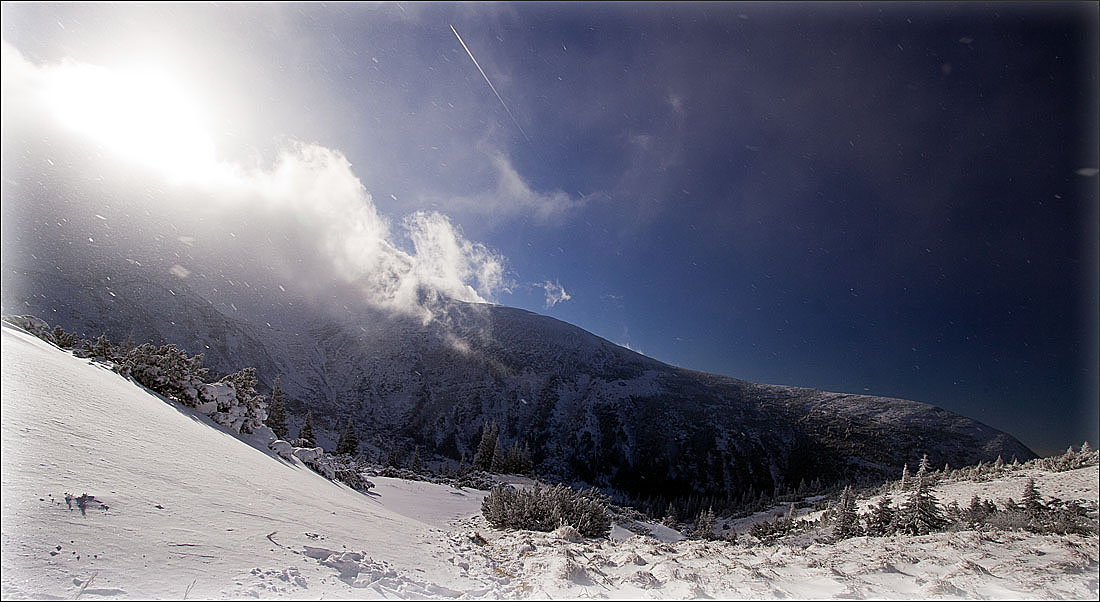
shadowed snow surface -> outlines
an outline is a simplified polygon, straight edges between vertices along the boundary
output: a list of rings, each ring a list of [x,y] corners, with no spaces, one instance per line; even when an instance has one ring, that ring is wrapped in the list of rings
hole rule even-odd
[[[631,599],[736,598],[1095,598],[1097,591],[1097,538],[956,532],[913,538],[854,538],[835,545],[756,545],[679,540],[667,529],[654,527],[655,537],[632,537],[619,527],[608,540],[574,540],[563,533],[501,532],[490,529],[479,515],[482,492],[379,477],[370,495],[356,492],[238,439],[194,411],[162,400],[93,361],[76,358],[7,325],[3,326],[2,433],[2,594],[5,599],[120,598],[564,598],[601,597]],[[1095,466],[1075,472],[1040,475],[1040,488],[1045,494],[1095,500],[1098,486]],[[989,498],[1019,497],[1020,479],[999,482],[946,484],[937,491],[943,499],[967,499],[977,486]]]

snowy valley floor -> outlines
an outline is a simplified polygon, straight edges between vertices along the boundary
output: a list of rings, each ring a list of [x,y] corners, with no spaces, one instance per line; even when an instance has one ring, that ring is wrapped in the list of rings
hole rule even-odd
[[[76,358],[7,325],[3,327],[2,413],[2,521],[0,593],[4,599],[447,598],[619,598],[623,599],[788,598],[1096,599],[1098,591],[1098,538],[966,531],[917,537],[853,538],[834,545],[815,543],[812,537],[765,546],[742,534],[738,544],[681,540],[670,530],[654,525],[653,537],[635,536],[617,526],[609,540],[577,540],[566,533],[502,532],[489,528],[479,514],[484,492],[385,478],[374,479],[377,486],[367,495],[328,481],[301,465],[244,443],[196,411],[164,402],[95,362]],[[935,490],[941,501],[966,503],[973,493],[996,499],[1017,497],[1027,476],[1034,476],[1043,495],[1096,501],[1100,484],[1096,467],[1061,473],[1019,472],[999,481],[946,483]],[[733,527],[743,534],[749,521],[737,521]]]

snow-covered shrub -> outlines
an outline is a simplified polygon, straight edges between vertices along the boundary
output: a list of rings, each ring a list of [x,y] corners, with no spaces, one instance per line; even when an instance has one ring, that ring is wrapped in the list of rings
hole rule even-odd
[[[242,418],[234,429],[242,433],[249,434],[262,425],[267,418],[266,404],[265,397],[256,393],[257,380],[254,367],[248,367],[222,378],[219,383],[232,385],[235,391],[236,404],[241,408],[238,412]]]
[[[539,531],[551,531],[563,525],[570,525],[586,536],[595,537],[604,537],[610,532],[611,522],[607,512],[607,504],[593,495],[580,494],[561,484],[547,488],[537,483],[530,489],[518,489],[505,485],[494,486],[483,501],[482,513],[492,526],[503,529],[527,529]]]
[[[357,459],[352,458],[348,456],[333,456],[334,470],[334,479],[343,483],[354,489],[365,492],[374,487],[374,483],[363,476],[363,467],[361,462]]]
[[[266,415],[266,405],[262,396],[242,394],[246,401],[242,403],[240,390],[234,380],[228,377],[217,383],[201,384],[197,387],[197,401],[193,406],[219,424],[239,433],[252,434],[262,430],[270,437],[276,436],[262,423]],[[246,381],[243,386],[249,386]]]
[[[455,486],[461,488],[467,488],[481,490],[491,490],[494,485],[493,477],[482,471],[468,471],[455,479]]]
[[[124,376],[128,376],[137,382],[158,393],[192,407],[200,404],[199,391],[208,370],[203,367],[203,355],[190,356],[174,345],[163,345],[159,347],[149,344],[142,344],[132,349],[123,357],[117,359],[115,369]]]
[[[269,444],[269,448],[282,458],[289,460],[293,458],[294,446],[289,442],[281,439],[277,439]]]
[[[101,335],[93,342],[83,341],[80,351],[81,357],[98,358],[114,362],[120,358],[117,358],[114,350],[110,342],[105,335]]]
[[[328,454],[320,447],[297,447],[290,442],[276,438],[268,447],[281,457],[288,460],[296,458],[303,462],[306,466],[330,480],[340,481],[356,490],[365,492],[374,487],[374,483],[364,477],[362,473],[363,466],[359,460],[343,456]]]
[[[74,333],[69,333],[64,331],[61,326],[55,326],[52,333],[57,345],[63,349],[72,349],[79,341],[79,337]]]
[[[21,329],[30,334],[53,344],[58,344],[47,322],[35,316],[29,315],[4,315],[3,320]]]
[[[804,520],[796,521],[787,516],[776,516],[773,520],[769,521],[766,520],[755,523],[750,527],[749,534],[762,541],[773,541],[783,537],[791,533],[801,530],[810,523]]]

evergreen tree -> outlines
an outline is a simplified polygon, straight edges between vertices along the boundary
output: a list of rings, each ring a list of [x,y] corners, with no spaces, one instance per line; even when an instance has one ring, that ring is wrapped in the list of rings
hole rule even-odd
[[[386,459],[385,465],[398,468],[402,467],[402,455],[401,450],[394,446],[393,445],[390,449]]]
[[[1033,517],[1040,515],[1045,508],[1042,502],[1042,499],[1037,489],[1033,478],[1028,478],[1024,488],[1022,501],[1024,511],[1029,515]]]
[[[664,517],[661,522],[667,526],[672,526],[676,524],[679,519],[677,510],[674,502],[670,501],[667,509],[666,509]]]
[[[895,512],[892,506],[892,498],[888,495],[884,495],[879,502],[873,509],[868,527],[869,535],[884,536],[893,533],[895,529]]]
[[[493,439],[492,454],[492,459],[490,465],[490,472],[497,473],[501,473],[506,472],[504,465],[506,461],[505,454],[501,448],[499,434]],[[494,432],[499,432],[498,429],[494,429]]]
[[[286,440],[290,438],[288,422],[288,417],[285,402],[285,394],[281,387],[280,379],[277,375],[271,394],[271,399],[268,408],[268,415],[265,423],[276,435],[279,439]]]
[[[314,431],[311,411],[307,411],[304,423],[299,432],[299,439],[303,440],[306,447],[316,447],[316,440]]]
[[[899,491],[903,492],[909,490],[909,476],[908,465],[907,463],[903,466],[903,470],[900,483]]]
[[[494,459],[498,443],[499,433],[499,429],[495,422],[483,426],[482,436],[472,462],[471,468],[475,470],[488,471],[492,469]]]
[[[529,474],[534,472],[534,465],[531,452],[527,441],[524,441],[524,445],[521,454],[521,466],[518,472],[522,474]]]
[[[695,528],[692,534],[695,538],[704,539],[714,539],[714,529],[716,522],[716,517],[712,506],[705,511],[701,511],[698,516]]]
[[[345,428],[339,438],[335,452],[336,454],[353,456],[358,453],[359,442],[357,433],[354,426],[353,420],[349,417]]]
[[[902,529],[913,535],[921,535],[931,533],[943,527],[946,523],[938,501],[931,490],[932,484],[929,473],[927,455],[922,458],[918,469],[913,490],[902,511]]]
[[[503,472],[514,474],[519,473],[523,471],[523,462],[522,453],[518,441],[514,441],[512,445],[508,450],[505,456],[505,460],[503,464]]]
[[[839,540],[844,539],[858,535],[859,527],[859,519],[855,502],[855,496],[850,485],[844,489],[837,507],[836,517],[834,525],[833,535],[834,539]]]
[[[989,512],[987,508],[980,498],[975,493],[971,499],[967,511],[967,518],[971,525],[975,526],[981,523],[988,516]]]

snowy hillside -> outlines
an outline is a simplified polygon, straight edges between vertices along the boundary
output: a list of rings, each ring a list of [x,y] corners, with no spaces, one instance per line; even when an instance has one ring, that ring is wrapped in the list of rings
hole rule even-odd
[[[232,597],[281,589],[296,595],[320,596],[353,573],[380,579],[379,590],[389,587],[423,595],[437,593],[431,582],[474,588],[459,569],[442,557],[443,550],[425,553],[425,540],[440,545],[446,540],[438,526],[450,513],[463,517],[480,504],[481,492],[450,490],[433,499],[430,523],[400,514],[423,515],[415,491],[401,491],[416,484],[379,485],[377,495],[365,495],[326,480],[300,464],[290,464],[265,451],[248,446],[195,411],[160,400],[102,366],[53,349],[49,345],[5,325],[3,332],[3,597],[70,597],[81,583],[96,575],[83,594],[118,594],[134,598],[181,598],[189,590],[192,598]],[[65,494],[94,496],[83,511],[66,503]],[[348,556],[331,563],[323,549]],[[342,573],[319,563],[339,564]],[[353,561],[355,552],[369,554]],[[468,504],[448,503],[469,498]]]
[[[163,401],[97,363],[75,357],[5,324],[2,336],[2,594],[5,599],[194,598],[583,598],[898,598],[1095,599],[1097,592],[1097,537],[966,531],[914,537],[857,537],[835,544],[760,544],[742,531],[737,543],[685,540],[666,528],[649,524],[654,536],[636,536],[617,526],[608,540],[579,540],[563,530],[553,533],[503,532],[490,529],[479,514],[482,492],[380,477],[368,495],[326,480],[303,466],[247,444],[191,409]],[[1096,502],[1100,486],[1094,466],[1064,473],[1035,474],[1044,494]],[[936,491],[944,499],[966,500],[978,488],[990,498],[1019,497],[1021,474],[1000,481],[947,483]]]

